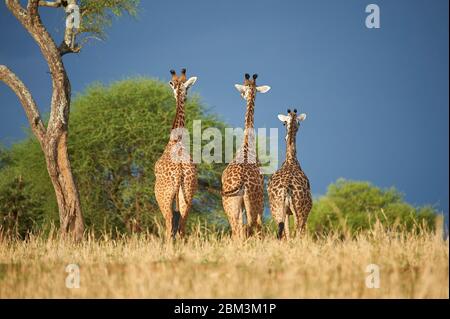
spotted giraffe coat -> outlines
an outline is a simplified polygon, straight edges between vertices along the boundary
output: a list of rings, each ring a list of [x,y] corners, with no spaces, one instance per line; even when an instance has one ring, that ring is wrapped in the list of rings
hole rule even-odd
[[[310,183],[308,178],[302,169],[296,157],[296,147],[295,136],[299,126],[299,122],[296,112],[289,112],[284,124],[287,126],[287,146],[286,159],[281,167],[270,179],[268,185],[268,193],[271,212],[274,219],[278,226],[278,238],[282,239],[283,235],[289,238],[289,215],[294,215],[296,225],[295,229],[298,234],[303,234],[308,216],[312,208],[312,198],[310,188]]]

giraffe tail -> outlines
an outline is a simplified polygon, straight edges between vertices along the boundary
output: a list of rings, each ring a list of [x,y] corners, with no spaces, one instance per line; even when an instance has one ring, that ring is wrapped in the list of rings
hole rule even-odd
[[[179,194],[178,196],[180,189],[183,193],[183,197],[185,195],[184,190],[182,183],[183,182],[180,182],[177,188],[177,189],[172,208],[173,213],[172,214],[172,225],[171,234],[173,241],[174,239],[175,241],[176,235],[179,231],[180,227],[180,223],[181,217],[179,201]]]
[[[278,224],[277,239],[281,240],[282,238],[285,226],[285,223],[283,222],[281,222]]]
[[[179,229],[181,216],[180,212],[176,210],[174,210],[172,217],[172,227],[171,234],[173,239],[175,239],[177,233]]]
[[[283,213],[281,217],[281,222],[278,223],[277,237],[280,241],[283,237],[284,232],[286,227],[289,227],[289,221],[288,217],[289,213],[289,209],[291,200],[290,192],[289,188],[285,189],[283,199],[283,205],[285,205],[285,208],[283,209]],[[286,229],[287,233],[290,229]]]

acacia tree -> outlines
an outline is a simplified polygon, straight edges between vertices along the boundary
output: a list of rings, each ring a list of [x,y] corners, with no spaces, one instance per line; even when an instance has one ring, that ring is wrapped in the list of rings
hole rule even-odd
[[[0,79],[14,91],[21,103],[27,117],[33,133],[36,137],[43,151],[49,175],[54,188],[59,211],[61,235],[69,235],[76,240],[81,240],[84,230],[84,223],[79,194],[72,172],[67,149],[68,129],[71,95],[71,85],[62,60],[62,54],[50,34],[42,23],[39,12],[39,0],[28,0],[26,7],[21,4],[19,0],[4,0],[7,7],[37,43],[44,58],[48,65],[52,83],[52,91],[49,120],[47,125],[44,124],[37,105],[26,85],[19,79],[17,75],[4,65],[0,65]],[[80,35],[87,35],[92,34],[98,37],[104,37],[104,28],[110,24],[114,15],[118,16],[125,12],[135,14],[139,0],[83,0],[79,2],[81,17]]]

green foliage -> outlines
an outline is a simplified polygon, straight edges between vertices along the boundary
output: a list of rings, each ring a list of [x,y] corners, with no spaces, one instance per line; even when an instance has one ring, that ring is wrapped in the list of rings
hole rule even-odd
[[[29,202],[35,203],[43,213],[39,218],[34,218],[38,226],[49,225],[53,222],[58,220],[58,210],[53,187],[50,181],[46,168],[45,160],[39,144],[33,135],[30,132],[30,137],[21,142],[12,145],[11,149],[2,151],[4,156],[0,155],[0,164],[3,156],[4,166],[0,165],[0,193],[3,195],[8,188],[15,184],[15,180],[20,178],[25,186],[22,190],[30,200]],[[7,214],[8,209],[6,204],[11,201],[6,201],[7,195],[4,200],[4,204],[0,209],[0,214]],[[33,210],[33,204],[28,209]]]
[[[84,33],[88,36],[94,36],[101,39],[105,39],[106,35],[105,32],[105,28],[110,27],[112,24],[114,17],[119,17],[125,14],[135,17],[137,14],[137,8],[141,0],[79,0],[80,11],[82,16],[80,28],[80,33]]]
[[[10,163],[9,156],[8,152],[5,149],[1,144],[0,147],[0,169],[4,168],[4,167]]]
[[[42,218],[43,212],[37,200],[33,198],[27,189],[28,185],[20,175],[10,180],[3,180],[0,184],[0,233],[22,238],[26,238],[25,237],[29,231],[35,229],[36,225],[42,222]]]
[[[84,94],[77,96],[72,104],[69,132],[69,153],[74,174],[79,188],[83,210],[87,225],[98,231],[109,229],[120,232],[132,232],[144,230],[156,231],[156,225],[161,216],[154,197],[154,165],[168,141],[171,127],[175,113],[175,102],[172,92],[166,83],[147,79],[133,79],[115,83],[108,87],[98,84],[90,86]],[[54,195],[40,147],[33,136],[13,146],[11,150],[0,156],[0,164],[3,157],[10,163],[0,170],[0,181],[10,181],[21,174],[30,186],[27,191],[32,199],[39,199],[41,209],[45,212],[43,222],[57,222],[58,218]],[[193,204],[193,216],[197,215],[203,218],[207,216],[217,217],[207,213],[217,210],[220,206],[218,194],[215,190],[220,189],[220,178],[223,165],[199,164],[199,174],[201,185]],[[225,125],[212,115],[207,114],[198,97],[194,96],[186,101],[186,125],[192,135],[192,120],[202,120],[202,128],[215,127],[224,130]]]
[[[346,232],[353,234],[357,233],[358,231],[370,229],[378,220],[383,223],[386,227],[393,227],[397,225],[404,227],[408,230],[412,230],[416,226],[423,226],[433,229],[435,224],[436,215],[434,209],[431,207],[416,208],[405,202],[401,194],[393,188],[383,189],[374,186],[367,182],[348,181],[340,178],[336,183],[330,185],[326,195],[316,200],[308,221],[308,227],[311,232],[316,233],[327,233],[331,231]]]

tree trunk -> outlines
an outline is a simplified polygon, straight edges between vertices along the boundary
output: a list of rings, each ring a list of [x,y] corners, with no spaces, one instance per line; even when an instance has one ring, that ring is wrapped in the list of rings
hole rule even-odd
[[[84,232],[84,223],[79,195],[72,173],[67,150],[67,131],[61,131],[60,135],[50,136],[45,146],[44,151],[48,172],[54,188],[59,211],[60,225],[60,231],[63,236],[70,234],[77,241],[81,240]]]
[[[43,124],[38,108],[30,92],[21,80],[5,66],[0,65],[0,79],[16,93],[24,109],[33,132],[40,144],[45,157],[49,175],[54,188],[59,211],[61,234],[65,237],[69,236],[76,240],[81,240],[84,230],[84,224],[79,195],[71,169],[67,148],[68,128],[71,88],[60,53],[55,43],[41,22],[38,10],[38,0],[29,0],[26,9],[22,7],[18,0],[6,0],[6,5],[37,43],[48,64],[52,80],[52,94],[50,116],[47,128]]]

